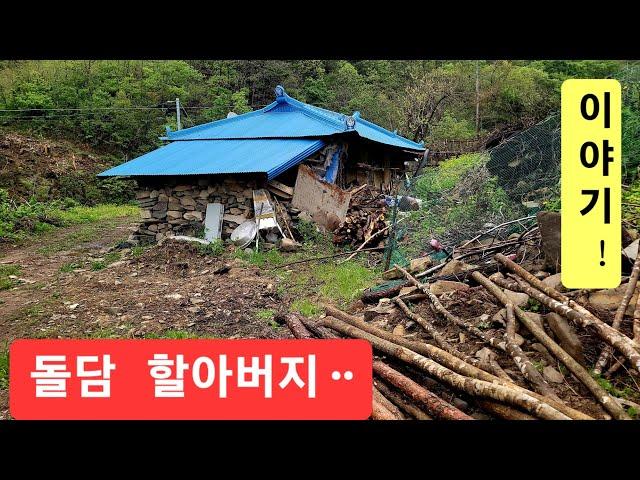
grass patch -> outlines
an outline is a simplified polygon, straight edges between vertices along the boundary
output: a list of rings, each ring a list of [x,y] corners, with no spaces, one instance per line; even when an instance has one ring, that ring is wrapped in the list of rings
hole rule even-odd
[[[0,290],[10,289],[18,284],[14,279],[9,278],[9,276],[14,275],[19,275],[21,271],[20,267],[16,265],[0,265]]]
[[[131,256],[135,258],[141,257],[145,250],[145,247],[140,245],[138,245],[131,248]]]
[[[200,338],[196,334],[189,332],[181,330],[169,330],[159,333],[151,332],[144,335],[144,339],[191,339]]]
[[[312,317],[317,315],[321,313],[322,311],[321,307],[306,298],[296,300],[291,304],[290,309],[291,311],[299,313],[307,317]]]
[[[272,320],[275,315],[275,311],[272,309],[262,309],[257,311],[255,315],[258,319],[265,320]]]
[[[322,295],[330,299],[338,301],[344,304],[353,300],[366,288],[372,285],[374,281],[378,276],[379,272],[374,269],[368,268],[357,262],[351,261],[339,265],[327,264],[319,265],[315,270],[314,274],[323,284],[320,289]]]
[[[94,271],[98,271],[103,269],[106,268],[107,264],[105,261],[98,260],[100,261],[93,261],[91,264],[91,270]]]
[[[218,257],[224,253],[224,243],[221,239],[217,239],[207,244],[197,244],[198,250],[200,254]]]
[[[249,253],[247,253],[243,250],[237,249],[233,256],[258,267],[273,266],[277,266],[284,263],[285,257],[276,249],[265,251],[258,250],[258,251],[253,250]]]
[[[68,225],[88,223],[92,223],[104,220],[138,215],[139,210],[137,206],[127,204],[123,205],[109,204],[103,204],[92,207],[84,206],[78,206],[70,208],[66,210],[60,210],[58,214],[64,223]]]
[[[78,268],[80,268],[80,265],[76,263],[72,262],[71,263],[67,263],[62,265],[59,270],[63,273],[68,273]]]
[[[9,380],[9,353],[6,343],[0,352],[0,389],[4,389],[8,388]]]
[[[592,372],[592,375],[599,385],[606,391],[613,396],[622,398],[627,399],[634,396],[634,390],[626,386],[622,389],[618,389],[614,384],[605,378],[604,379],[601,375],[597,375]]]

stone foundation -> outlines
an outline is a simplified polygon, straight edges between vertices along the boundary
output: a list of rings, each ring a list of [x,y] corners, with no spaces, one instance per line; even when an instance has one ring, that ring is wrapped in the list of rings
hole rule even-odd
[[[253,204],[252,193],[254,189],[263,187],[256,179],[244,179],[240,177],[226,177],[221,179],[200,178],[190,183],[182,179],[153,184],[141,184],[136,196],[141,212],[142,221],[137,231],[133,234],[131,239],[140,243],[152,243],[172,235],[187,235],[202,236],[207,203],[220,203],[224,205],[224,217],[222,238],[226,239],[237,226],[248,218],[253,218]]]

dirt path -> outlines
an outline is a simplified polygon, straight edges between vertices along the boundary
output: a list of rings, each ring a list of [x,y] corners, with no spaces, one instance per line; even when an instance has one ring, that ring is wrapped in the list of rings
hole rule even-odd
[[[22,246],[0,250],[0,264],[20,266],[19,278],[27,280],[16,288],[0,291],[0,325],[29,308],[40,304],[43,300],[51,295],[50,289],[60,278],[60,270],[63,265],[82,264],[88,254],[100,254],[119,241],[127,238],[134,225],[135,218],[125,217],[90,224],[80,225],[58,230],[49,234],[39,237]],[[0,328],[0,339],[6,338]]]

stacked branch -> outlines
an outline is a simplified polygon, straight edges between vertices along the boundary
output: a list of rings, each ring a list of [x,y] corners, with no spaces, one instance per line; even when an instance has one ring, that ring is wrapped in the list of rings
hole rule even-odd
[[[345,219],[334,231],[334,243],[338,245],[345,245],[358,246],[378,232],[386,227],[385,218],[385,209],[381,208],[372,210],[354,206],[349,209]]]

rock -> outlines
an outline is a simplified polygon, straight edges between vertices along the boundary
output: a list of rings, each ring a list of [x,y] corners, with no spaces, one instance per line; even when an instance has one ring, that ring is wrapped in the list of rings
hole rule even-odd
[[[432,265],[432,261],[430,257],[426,256],[424,257],[416,258],[411,260],[408,271],[413,274],[423,272]]]
[[[589,294],[588,300],[590,304],[600,309],[611,311],[616,311],[621,302],[628,284],[624,283],[614,289],[600,290]],[[638,293],[638,283],[636,289],[625,312],[625,315],[632,316],[636,305]]]
[[[152,218],[152,211],[148,209],[144,209],[140,210],[141,219],[148,219]]]
[[[528,318],[537,324],[540,328],[544,330],[544,319],[542,315],[534,312],[524,312],[526,317]]]
[[[183,296],[177,293],[172,293],[174,294],[170,294],[164,295],[164,298],[175,300],[178,300],[183,298]]]
[[[640,240],[635,240],[623,250],[623,252],[631,261],[635,261],[635,259],[638,253],[639,246]]]
[[[535,343],[531,344],[531,349],[539,353],[543,356],[547,363],[554,363],[554,359],[546,347],[540,343]]]
[[[522,336],[517,333],[515,333],[514,337],[514,341],[517,346],[521,346],[524,344],[525,340]]]
[[[539,279],[542,280],[549,277],[550,275],[549,273],[541,270],[534,272],[534,276]]]
[[[235,223],[239,225],[248,219],[246,217],[242,215],[237,215],[225,214],[223,215],[223,219],[226,223],[227,222]]]
[[[197,221],[201,221],[203,217],[203,216],[202,212],[196,211],[189,211],[184,214],[183,217],[186,220]]]
[[[74,310],[80,305],[77,303],[73,303],[75,304],[70,304],[67,306],[70,310]]]
[[[501,325],[502,327],[506,327],[506,308],[502,308],[501,310],[494,314],[492,318],[491,317],[492,323]]]
[[[385,280],[391,280],[403,278],[403,274],[397,269],[394,267],[384,272],[383,271],[382,278]]]
[[[183,214],[182,213],[181,211],[171,210],[170,210],[166,212],[168,220],[169,219],[181,219]]]
[[[199,313],[203,310],[201,308],[197,306],[192,306],[194,307],[188,307],[187,310],[188,311],[192,313]]]
[[[190,303],[195,305],[197,304],[204,303],[205,300],[201,298],[193,297],[191,298],[190,299]]]
[[[459,343],[466,343],[467,338],[465,333],[461,332],[459,332]]]
[[[401,324],[399,324],[394,327],[393,332],[392,330],[393,335],[404,336],[406,332],[405,331],[405,327]]]
[[[492,420],[492,418],[484,413],[477,411],[470,414],[470,416],[476,420]]]
[[[573,327],[568,322],[565,318],[554,312],[550,312],[545,317],[550,328],[557,338],[561,347],[577,361],[583,365],[586,365],[586,360],[584,357],[583,347],[581,342]]]
[[[542,280],[543,283],[556,290],[559,292],[565,292],[568,290],[562,285],[561,278],[561,273],[557,273],[547,277]]]
[[[307,222],[313,222],[313,218],[312,217],[309,213],[305,211],[301,211],[298,215],[298,220],[304,221]]]
[[[280,242],[279,248],[283,251],[288,252],[293,252],[297,251],[301,248],[301,244],[293,240],[286,238],[282,238]]]
[[[542,211],[537,213],[536,217],[541,236],[542,247],[545,257],[545,267],[553,269],[553,271],[560,271],[561,237],[561,214],[556,212]]]
[[[191,189],[192,188],[191,185],[179,185],[175,187],[172,189],[176,192],[183,192]]]
[[[505,289],[504,292],[507,297],[513,302],[514,306],[521,307],[527,304],[529,298],[527,294],[519,292],[515,292]]]
[[[544,366],[542,374],[545,380],[552,383],[563,383],[564,379],[563,375],[557,370],[551,366]]]
[[[461,261],[457,260],[452,260],[446,264],[442,269],[439,275],[443,276],[448,275],[453,275],[462,273],[474,267]]]
[[[230,214],[235,215],[241,215],[243,212],[244,211],[238,208],[230,208],[229,211]]]
[[[452,281],[442,280],[438,280],[430,285],[430,289],[433,294],[437,296],[449,291],[468,290],[470,287],[464,283]]]
[[[407,286],[409,287],[405,287],[401,288],[400,293],[399,291],[399,296],[403,296],[408,295],[415,293],[419,293],[419,291],[417,287],[413,286]]]

